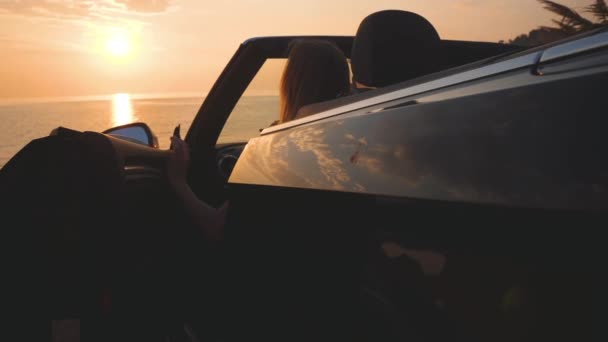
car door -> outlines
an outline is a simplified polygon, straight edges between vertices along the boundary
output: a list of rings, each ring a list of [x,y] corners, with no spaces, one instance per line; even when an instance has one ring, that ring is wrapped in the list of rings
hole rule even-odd
[[[335,43],[348,58],[354,37],[342,36],[292,36],[290,37],[273,37],[253,38],[242,43],[219,77],[200,108],[185,138],[192,151],[190,178],[190,184],[200,197],[216,205],[224,199],[223,189],[235,160],[249,138],[257,136],[260,130],[271,124],[278,116],[278,107],[273,107],[277,102],[278,86],[281,68],[285,61],[289,43],[297,39],[324,39]],[[260,72],[274,79],[266,81],[264,90],[270,95],[265,102],[254,104],[260,108],[259,112],[243,110],[247,101],[243,94],[247,95],[248,87],[255,84]],[[227,136],[222,133],[227,131],[225,126],[235,125],[246,126],[244,133]]]
[[[250,140],[235,167],[228,184],[233,214],[226,229],[231,275],[227,284],[234,319],[250,334],[278,339],[295,331],[304,338],[379,340],[591,340],[602,334],[596,298],[604,298],[600,279],[604,278],[601,232],[607,221],[605,138],[606,119],[602,97],[608,74],[605,32],[488,62],[481,62],[458,71],[358,95],[317,114],[264,130],[260,137]],[[247,338],[235,331],[234,340]]]

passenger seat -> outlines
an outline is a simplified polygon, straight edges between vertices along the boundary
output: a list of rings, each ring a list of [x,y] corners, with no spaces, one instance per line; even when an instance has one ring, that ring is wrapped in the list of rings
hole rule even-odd
[[[371,14],[362,21],[358,29],[353,46],[351,56],[351,63],[353,75],[353,81],[365,86],[373,88],[384,87],[438,71],[439,65],[434,61],[441,45],[440,36],[430,22],[421,16],[415,13],[397,10],[387,10]]]

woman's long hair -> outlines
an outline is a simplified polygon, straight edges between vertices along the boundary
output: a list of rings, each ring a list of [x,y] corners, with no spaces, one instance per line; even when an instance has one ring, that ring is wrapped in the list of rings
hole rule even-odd
[[[345,56],[341,50],[331,42],[320,40],[298,40],[291,43],[287,63],[283,73],[280,86],[280,112],[279,119],[280,123],[293,120],[301,107],[314,103],[329,100],[345,95],[349,92],[349,67]]]

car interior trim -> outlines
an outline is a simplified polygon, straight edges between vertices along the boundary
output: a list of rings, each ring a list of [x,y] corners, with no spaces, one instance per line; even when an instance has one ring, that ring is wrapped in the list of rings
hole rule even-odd
[[[132,180],[146,178],[158,179],[162,177],[162,172],[158,169],[152,167],[146,166],[124,166],[125,176],[126,180]]]

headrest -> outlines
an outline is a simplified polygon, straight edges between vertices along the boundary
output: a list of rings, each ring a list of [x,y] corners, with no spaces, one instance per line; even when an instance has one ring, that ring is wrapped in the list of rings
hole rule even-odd
[[[381,87],[411,79],[432,72],[435,65],[429,58],[433,57],[441,42],[439,35],[431,23],[420,15],[410,12],[395,10],[386,10],[371,14],[363,20],[358,29],[352,50],[351,60],[353,75],[353,80],[370,87]]]

